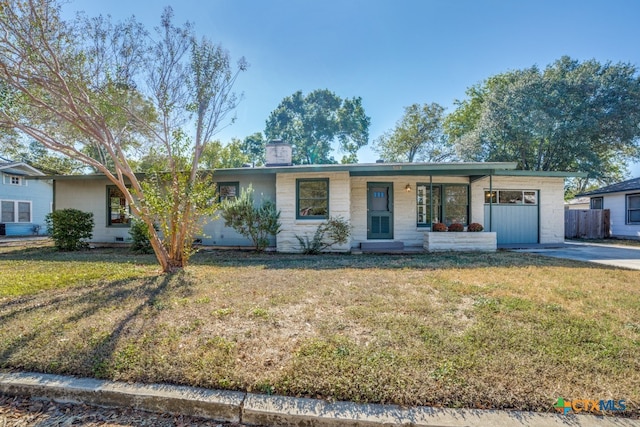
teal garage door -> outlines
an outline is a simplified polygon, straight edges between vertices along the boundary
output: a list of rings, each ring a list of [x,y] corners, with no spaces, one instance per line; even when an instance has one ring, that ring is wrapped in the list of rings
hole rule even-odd
[[[484,208],[485,230],[497,232],[497,244],[527,244],[539,242],[539,217],[538,194],[537,190],[495,190],[492,195],[493,201],[492,206],[488,203],[490,199],[489,191],[485,191],[485,204]]]

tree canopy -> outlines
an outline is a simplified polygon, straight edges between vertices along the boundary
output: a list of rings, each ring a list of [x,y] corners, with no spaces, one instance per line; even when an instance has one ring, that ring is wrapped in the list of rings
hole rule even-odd
[[[262,166],[265,162],[265,145],[266,143],[263,136],[262,132],[257,132],[244,138],[241,147],[241,151],[244,155],[248,157],[249,162],[254,166]]]
[[[299,91],[283,99],[276,109],[271,113],[266,123],[265,135],[267,139],[280,139],[292,145],[293,159],[293,164],[316,164],[337,163],[332,153],[335,145],[338,152],[343,152],[342,163],[357,163],[357,151],[362,147],[368,144],[368,132],[371,119],[365,114],[361,98],[357,97],[344,100],[332,92],[326,90],[316,90],[306,95]]]
[[[444,108],[436,103],[419,105],[415,104],[405,107],[403,116],[396,124],[394,129],[384,134],[376,140],[375,149],[383,160],[393,162],[411,162],[418,161],[439,162],[452,160],[455,154],[453,148],[448,142],[443,133]]]
[[[233,168],[239,168],[250,162],[250,157],[242,151],[244,146],[243,141],[233,138],[228,144],[224,145],[218,140],[212,141],[205,149],[202,154],[200,164],[203,168],[208,169]]]
[[[214,133],[227,122],[238,101],[232,89],[238,74],[248,66],[242,58],[234,68],[226,50],[206,39],[197,39],[192,24],[174,25],[172,9],[166,8],[155,31],[150,32],[133,18],[115,23],[108,18],[79,16],[74,22],[61,19],[61,2],[57,0],[4,0],[0,9],[0,128],[13,130],[47,148],[79,161],[106,176],[126,198],[132,214],[144,221],[149,230],[152,247],[164,271],[172,271],[183,267],[187,261],[193,238],[203,216],[211,210],[211,187],[198,170],[201,155]],[[135,175],[135,163],[131,161],[141,151],[154,154],[157,163],[143,182]]]
[[[457,108],[447,119],[445,125],[446,133],[455,144],[463,160],[482,161],[517,161],[521,169],[545,171],[561,170],[587,172],[589,177],[603,182],[617,181],[623,178],[628,161],[640,158],[640,80],[634,65],[603,63],[593,60],[581,62],[565,56],[542,70],[535,66],[522,70],[512,71],[494,76],[467,91],[467,99],[456,102]],[[586,179],[578,185],[588,185]]]

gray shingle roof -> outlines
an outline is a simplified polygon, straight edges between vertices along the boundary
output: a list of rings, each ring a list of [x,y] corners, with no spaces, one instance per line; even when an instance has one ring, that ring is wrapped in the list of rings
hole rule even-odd
[[[632,191],[640,190],[640,176],[629,180],[607,186],[588,192],[577,195],[578,197],[583,196],[591,196],[601,194]]]

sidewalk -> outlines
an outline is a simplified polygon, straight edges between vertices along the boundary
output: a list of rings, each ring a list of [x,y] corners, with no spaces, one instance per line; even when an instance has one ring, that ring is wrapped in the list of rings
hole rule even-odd
[[[504,427],[517,426],[540,427],[623,427],[640,426],[640,421],[616,417],[604,417],[584,414],[576,415],[514,411],[479,410],[420,407],[407,408],[391,405],[357,404],[346,402],[328,402],[320,400],[275,396],[168,385],[143,385],[33,373],[0,373],[0,393],[12,395],[26,395],[64,402],[82,403],[99,406],[132,408],[153,412],[167,412],[177,415],[191,415],[221,421],[253,425],[280,426],[384,426],[399,425],[421,427],[474,427],[485,426]]]

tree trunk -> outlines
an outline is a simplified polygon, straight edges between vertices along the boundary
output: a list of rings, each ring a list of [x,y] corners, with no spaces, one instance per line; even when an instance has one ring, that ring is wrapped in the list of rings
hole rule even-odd
[[[161,266],[163,273],[172,273],[180,270],[184,268],[184,257],[179,257],[176,259],[175,255],[171,256],[167,251],[155,229],[152,224],[149,228],[150,242],[156,256],[156,258]]]

